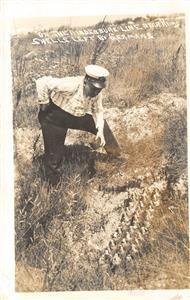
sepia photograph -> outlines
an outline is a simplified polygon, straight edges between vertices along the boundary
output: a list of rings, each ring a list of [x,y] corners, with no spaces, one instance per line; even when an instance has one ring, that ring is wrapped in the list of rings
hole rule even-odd
[[[189,289],[189,255],[187,157],[187,111],[185,14],[112,15],[14,18],[11,36],[11,61],[14,150],[14,218],[15,240],[15,292],[39,292],[141,290]]]

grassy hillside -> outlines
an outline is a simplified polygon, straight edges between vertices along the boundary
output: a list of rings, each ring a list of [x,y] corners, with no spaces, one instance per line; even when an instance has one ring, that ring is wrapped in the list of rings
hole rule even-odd
[[[176,21],[178,25],[161,28],[145,29],[144,33],[149,32],[154,38],[134,38],[118,41],[108,38],[102,42],[95,37],[92,41],[78,43],[73,41],[66,44],[32,45],[32,40],[38,35],[34,32],[12,37],[12,58],[15,152],[15,219],[16,241],[16,286],[18,291],[46,291],[128,289],[188,288],[188,226],[186,132],[186,103],[184,20],[182,16],[171,16],[170,20]],[[69,132],[63,166],[63,174],[57,187],[50,189],[44,179],[43,154],[43,144],[37,117],[38,109],[35,80],[44,74],[59,77],[83,74],[85,65],[92,62],[104,65],[110,72],[109,86],[105,94],[104,105],[106,115],[120,143],[123,155],[117,159],[107,156],[105,152],[95,151],[89,145],[90,138],[88,134]],[[157,18],[147,17],[147,19],[136,18],[132,24],[155,23]],[[131,20],[127,19],[115,23],[113,26],[129,26]],[[89,29],[106,28],[112,24],[104,23]],[[60,26],[59,31],[71,29]],[[136,34],[134,29],[130,34]],[[52,30],[43,34],[50,34]],[[71,31],[80,30],[76,28]]]

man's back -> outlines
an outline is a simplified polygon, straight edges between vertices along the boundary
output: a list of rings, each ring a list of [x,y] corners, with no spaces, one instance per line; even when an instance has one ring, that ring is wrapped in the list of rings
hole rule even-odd
[[[37,92],[38,94],[39,104],[45,104],[49,103],[49,98],[58,106],[64,110],[76,116],[82,116],[86,113],[90,113],[98,111],[98,102],[101,102],[102,95],[101,93],[96,97],[92,100],[84,96],[83,92],[83,88],[84,76],[76,76],[59,78],[55,78],[51,76],[44,76],[36,80]]]

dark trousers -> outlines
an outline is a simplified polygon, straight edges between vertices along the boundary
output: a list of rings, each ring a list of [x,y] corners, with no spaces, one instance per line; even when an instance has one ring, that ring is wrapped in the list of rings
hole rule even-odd
[[[89,114],[85,114],[84,116],[80,117],[75,116],[63,110],[51,102],[48,107],[45,111],[40,110],[39,113],[38,118],[41,125],[44,142],[45,156],[45,166],[46,174],[49,180],[52,184],[56,184],[59,180],[60,176],[60,170],[59,170],[64,153],[64,144],[68,128],[69,129],[75,129],[84,131],[89,132],[96,135],[97,131],[93,117]],[[108,153],[110,148],[109,143],[113,144],[113,136],[110,140],[110,133],[112,137],[113,135],[106,121],[104,123],[104,135],[106,144],[105,148]]]

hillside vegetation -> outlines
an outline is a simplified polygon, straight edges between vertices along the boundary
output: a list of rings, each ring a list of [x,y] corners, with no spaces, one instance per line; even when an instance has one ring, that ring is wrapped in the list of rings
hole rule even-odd
[[[13,85],[15,160],[15,201],[16,287],[17,291],[44,291],[129,289],[188,288],[188,229],[186,107],[185,54],[184,23],[183,16],[172,16],[168,19],[178,25],[159,28],[149,28],[143,31],[151,34],[153,38],[134,38],[118,41],[108,38],[101,41],[96,37],[87,42],[70,42],[66,44],[32,45],[32,41],[36,36],[35,32],[12,37],[12,63]],[[94,138],[89,134],[70,130],[66,139],[66,151],[63,163],[63,172],[58,185],[54,188],[49,187],[44,178],[43,155],[43,142],[40,127],[37,120],[38,106],[34,80],[44,75],[61,76],[84,74],[84,65],[91,63],[103,64],[110,72],[109,84],[104,97],[105,117],[117,138],[122,150],[122,157],[115,158],[108,156],[103,149],[92,149]],[[111,26],[126,26],[145,23],[156,24],[156,17],[131,19],[125,19],[114,24],[100,23],[90,29],[107,28]],[[60,27],[59,32],[71,29],[66,27]],[[50,29],[45,35],[52,33]],[[80,30],[76,28],[71,31]]]

